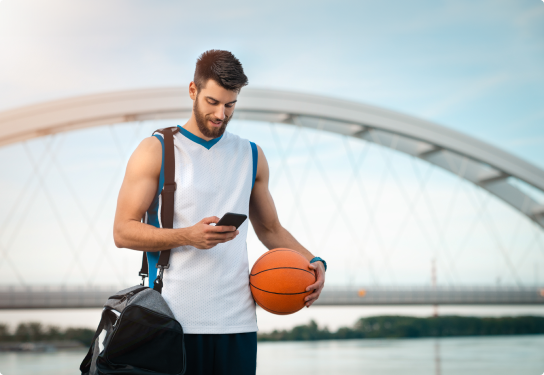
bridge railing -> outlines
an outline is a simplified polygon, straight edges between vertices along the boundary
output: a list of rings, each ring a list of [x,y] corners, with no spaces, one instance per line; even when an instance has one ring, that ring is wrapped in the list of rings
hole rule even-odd
[[[113,286],[0,286],[0,309],[66,308],[83,308],[102,307],[108,297],[116,293],[120,288]]]
[[[496,305],[505,304],[509,305],[538,304],[544,304],[544,288],[532,287],[503,287],[469,286],[448,287],[444,286],[431,287],[427,286],[373,286],[371,287],[327,287],[322,293],[320,298],[316,303],[323,305]]]
[[[473,286],[453,287],[439,286],[435,287],[425,286],[382,286],[352,287],[326,286],[315,305],[487,305],[544,305],[544,287],[477,287]],[[101,308],[109,296],[114,294],[122,288],[112,286],[0,286],[0,309],[89,308]]]

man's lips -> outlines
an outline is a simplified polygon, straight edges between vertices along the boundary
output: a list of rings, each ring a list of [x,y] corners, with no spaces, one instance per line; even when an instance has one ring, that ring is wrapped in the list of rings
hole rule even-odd
[[[209,120],[209,122],[212,126],[216,127],[220,127],[222,125],[222,121],[215,122],[211,120]]]

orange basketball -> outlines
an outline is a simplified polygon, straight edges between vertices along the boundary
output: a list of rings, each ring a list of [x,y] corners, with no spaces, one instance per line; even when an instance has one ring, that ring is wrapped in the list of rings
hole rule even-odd
[[[305,290],[308,286],[314,283],[316,279],[314,271],[308,268],[310,262],[299,253],[293,250],[285,248],[278,248],[269,251],[262,255],[255,263],[250,274],[250,285],[253,296],[258,305],[269,312],[280,315],[285,315],[293,313],[303,308],[305,304],[304,298],[313,292]]]

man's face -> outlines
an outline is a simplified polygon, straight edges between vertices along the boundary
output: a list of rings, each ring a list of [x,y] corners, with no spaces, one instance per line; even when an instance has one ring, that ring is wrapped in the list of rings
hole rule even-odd
[[[210,79],[206,84],[196,95],[193,106],[193,110],[198,127],[200,131],[205,137],[212,138],[220,137],[224,132],[228,123],[232,117],[238,94],[237,92],[228,90],[222,87],[216,82]]]

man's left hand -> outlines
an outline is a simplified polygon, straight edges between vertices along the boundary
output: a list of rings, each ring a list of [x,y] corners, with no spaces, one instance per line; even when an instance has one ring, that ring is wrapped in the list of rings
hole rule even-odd
[[[305,303],[306,307],[310,307],[319,297],[322,290],[324,286],[325,280],[325,269],[323,263],[320,261],[309,264],[309,268],[315,271],[317,278],[316,282],[306,288],[306,291],[310,291],[313,290],[313,293],[305,297]]]

